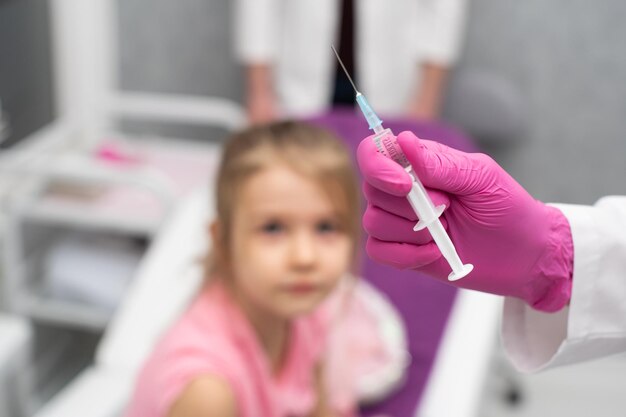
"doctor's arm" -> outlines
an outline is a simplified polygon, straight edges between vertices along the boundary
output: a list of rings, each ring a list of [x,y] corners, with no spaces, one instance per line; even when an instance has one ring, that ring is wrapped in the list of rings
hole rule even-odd
[[[509,356],[519,370],[531,371],[594,359],[626,351],[626,196],[603,197],[594,206],[566,205],[555,205],[565,214],[571,227],[574,248],[573,283],[571,298],[568,306],[555,314],[547,314],[535,311],[516,299],[505,300],[503,327],[503,343]]]
[[[245,65],[246,89],[245,104],[248,116],[248,121],[252,124],[259,124],[274,121],[277,117],[277,100],[273,83],[273,79],[271,65],[260,63]]]
[[[280,8],[279,0],[235,0],[234,5],[234,49],[236,58],[243,64],[245,71],[245,100],[249,121],[253,123],[261,123],[271,121],[277,117],[277,102],[273,79],[273,66],[279,46]]]
[[[458,58],[464,27],[466,0],[440,0],[434,1],[420,0],[418,4],[418,14],[416,18],[416,31],[415,50],[417,61],[419,78],[416,83],[418,90],[409,103],[407,111],[410,116],[420,119],[435,119],[439,116],[446,91],[449,69]]]
[[[447,84],[449,69],[448,65],[444,64],[429,62],[423,62],[419,71],[420,79],[418,82],[419,90],[411,99],[407,112],[410,117],[420,120],[434,120],[439,118]]]

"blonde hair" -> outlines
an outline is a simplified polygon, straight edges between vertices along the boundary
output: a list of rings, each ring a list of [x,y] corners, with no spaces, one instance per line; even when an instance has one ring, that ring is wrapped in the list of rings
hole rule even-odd
[[[334,135],[327,130],[300,122],[284,121],[250,128],[233,135],[226,143],[217,176],[216,191],[216,221],[219,226],[214,238],[213,249],[207,260],[207,277],[228,275],[230,259],[228,251],[234,211],[242,187],[247,180],[260,171],[278,163],[283,164],[298,173],[317,182],[327,194],[338,212],[340,225],[353,242],[352,259],[354,269],[358,243],[360,236],[360,198],[357,178],[350,154],[344,144]]]

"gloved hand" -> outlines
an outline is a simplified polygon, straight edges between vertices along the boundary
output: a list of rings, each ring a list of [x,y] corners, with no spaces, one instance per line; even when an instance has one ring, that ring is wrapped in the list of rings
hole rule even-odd
[[[460,287],[520,298],[536,309],[546,311],[557,311],[568,303],[571,293],[571,282],[573,267],[573,246],[569,222],[559,210],[534,199],[509,175],[487,155],[465,153],[432,141],[420,140],[410,132],[402,132],[396,139],[436,205],[446,203],[446,210],[440,218],[456,248],[461,260],[474,265],[474,270],[464,278],[451,283]],[[426,229],[415,233],[412,229],[417,220],[405,197],[411,189],[411,180],[402,167],[378,152],[372,139],[368,137],[359,144],[357,156],[359,165],[365,180],[364,191],[368,204],[363,220],[364,227],[369,235],[366,248],[370,258],[395,267],[415,269],[447,282],[447,277],[451,270]]]

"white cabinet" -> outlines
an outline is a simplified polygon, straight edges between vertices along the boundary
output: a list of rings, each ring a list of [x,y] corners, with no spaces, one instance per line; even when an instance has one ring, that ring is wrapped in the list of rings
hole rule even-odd
[[[24,187],[13,194],[5,215],[3,265],[5,303],[10,310],[41,323],[100,331],[104,329],[115,307],[115,294],[123,295],[124,280],[129,278],[151,238],[179,199],[196,187],[211,181],[218,162],[220,149],[217,144],[203,145],[181,142],[166,144],[149,141],[137,146],[143,164],[113,167],[73,155],[58,156],[47,165],[24,171],[33,178],[24,181]]]

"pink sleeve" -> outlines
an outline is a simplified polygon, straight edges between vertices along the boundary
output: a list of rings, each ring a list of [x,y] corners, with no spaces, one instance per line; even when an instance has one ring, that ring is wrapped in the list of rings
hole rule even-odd
[[[173,405],[180,397],[189,384],[201,375],[212,374],[220,374],[214,366],[210,366],[207,362],[207,358],[202,356],[199,352],[179,352],[181,353],[171,358],[168,365],[164,367],[162,371],[155,382],[155,390],[153,398],[157,401],[157,408],[160,415],[166,416]]]
[[[221,354],[216,355],[214,350],[203,349],[182,346],[167,352],[163,352],[152,357],[142,371],[137,382],[137,388],[130,408],[127,417],[166,417],[174,404],[189,384],[199,377],[205,375],[215,375],[224,378],[231,386],[234,391],[238,390],[236,371],[229,365],[230,361]]]

